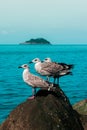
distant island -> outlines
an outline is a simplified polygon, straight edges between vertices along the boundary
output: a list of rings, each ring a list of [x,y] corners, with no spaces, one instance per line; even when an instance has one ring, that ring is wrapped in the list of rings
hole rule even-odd
[[[27,44],[25,45],[36,45],[41,44],[42,45],[46,44],[47,45],[51,45],[51,43],[45,39],[43,38],[39,38],[35,39],[31,39],[22,43],[19,44],[23,45]]]

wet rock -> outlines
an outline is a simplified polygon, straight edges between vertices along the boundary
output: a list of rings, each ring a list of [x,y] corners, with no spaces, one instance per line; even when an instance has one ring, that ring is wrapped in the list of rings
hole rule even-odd
[[[1,125],[0,130],[84,130],[80,121],[78,113],[72,109],[72,107],[68,99],[62,90],[56,85],[55,84],[55,89],[50,91],[44,90],[39,90],[36,95],[36,98],[32,100],[28,100],[25,102],[19,105],[16,109],[11,112],[9,116],[3,124]]]
[[[81,120],[84,128],[84,130],[87,130],[87,99],[84,100],[79,102],[74,105],[73,104],[73,109],[74,109],[79,113],[80,117]]]

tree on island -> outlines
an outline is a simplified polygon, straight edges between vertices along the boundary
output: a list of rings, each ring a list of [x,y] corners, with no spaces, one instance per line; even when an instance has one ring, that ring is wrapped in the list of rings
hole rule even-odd
[[[31,39],[27,41],[26,41],[23,43],[21,44],[52,44],[50,42],[43,38],[38,38],[36,39]]]

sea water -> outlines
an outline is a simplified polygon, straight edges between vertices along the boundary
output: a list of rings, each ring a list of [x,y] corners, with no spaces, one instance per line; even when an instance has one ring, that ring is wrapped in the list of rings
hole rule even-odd
[[[27,63],[33,59],[38,57],[39,58],[42,60],[47,57],[50,57],[53,61],[58,62],[63,62],[69,64],[73,64],[74,66],[73,71],[72,69],[73,75],[61,77],[60,80],[60,86],[61,88],[65,93],[69,99],[71,103],[72,104],[73,104],[79,101],[87,98],[87,45],[40,45],[0,45],[0,123],[4,121],[11,111],[15,108],[21,103],[25,101],[32,93],[32,91],[31,87],[26,85],[23,81],[22,76],[22,69],[18,69],[18,66]],[[30,67],[30,71],[35,74],[38,75],[35,70],[34,68],[34,64],[31,64]]]

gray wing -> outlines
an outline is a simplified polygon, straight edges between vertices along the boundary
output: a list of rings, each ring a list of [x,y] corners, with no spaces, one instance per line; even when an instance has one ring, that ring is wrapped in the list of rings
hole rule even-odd
[[[49,68],[47,67],[51,66],[51,62],[45,62],[41,64],[41,68]]]
[[[30,74],[32,75],[28,77],[29,81],[30,84],[34,87],[42,87],[42,88],[50,86],[49,85],[49,84],[41,78],[37,76]]]
[[[63,66],[53,62],[49,62],[51,63],[45,63],[41,66],[42,68],[42,70],[46,71],[53,74],[57,73],[62,70],[63,70]]]

